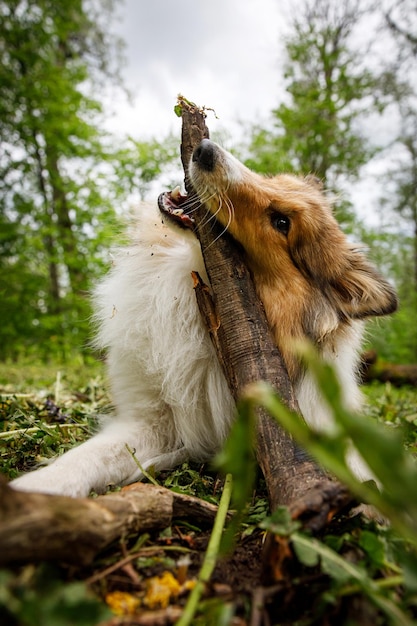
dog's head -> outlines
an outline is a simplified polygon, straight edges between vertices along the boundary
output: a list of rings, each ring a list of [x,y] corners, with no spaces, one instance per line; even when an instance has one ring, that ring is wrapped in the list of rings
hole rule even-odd
[[[257,282],[264,285],[263,290],[291,300],[303,300],[307,316],[303,318],[304,332],[316,339],[329,332],[322,326],[331,309],[333,320],[330,326],[336,326],[341,321],[390,314],[397,308],[397,297],[391,285],[383,279],[358,247],[349,242],[333,216],[331,206],[314,177],[300,178],[290,175],[280,175],[269,178],[250,171],[233,156],[206,138],[194,151],[189,167],[190,179],[201,200],[216,218],[244,248],[249,266]],[[325,309],[328,313],[324,316],[319,313]],[[294,304],[294,316],[299,307]]]

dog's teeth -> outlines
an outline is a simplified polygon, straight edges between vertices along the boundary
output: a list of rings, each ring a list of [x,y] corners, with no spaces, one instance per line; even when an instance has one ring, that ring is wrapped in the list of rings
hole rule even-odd
[[[184,212],[184,210],[179,208],[177,209],[176,209],[172,211],[173,215],[179,216],[183,214]]]
[[[178,186],[174,188],[171,192],[171,198],[175,201],[179,200],[181,194],[180,191],[180,187],[178,184]]]

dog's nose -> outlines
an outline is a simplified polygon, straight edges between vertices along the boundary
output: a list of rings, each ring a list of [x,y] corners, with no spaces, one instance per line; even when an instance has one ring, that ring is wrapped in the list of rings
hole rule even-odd
[[[208,139],[203,139],[199,145],[193,152],[192,160],[198,164],[201,168],[207,171],[213,171],[215,164],[215,144]]]

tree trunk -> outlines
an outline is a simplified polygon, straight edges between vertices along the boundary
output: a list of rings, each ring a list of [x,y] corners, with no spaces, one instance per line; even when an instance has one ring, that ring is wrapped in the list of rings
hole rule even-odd
[[[56,314],[60,313],[60,288],[56,245],[51,230],[52,219],[53,212],[51,206],[51,202],[48,196],[47,185],[44,174],[44,164],[35,126],[34,124],[32,130],[32,135],[34,150],[34,157],[36,161],[38,170],[38,184],[40,193],[42,197],[45,214],[51,222],[47,226],[46,233],[43,238],[45,249],[47,254],[49,281],[49,286],[50,304],[49,308],[51,313]]]
[[[65,184],[60,171],[58,155],[54,147],[46,145],[46,160],[52,199],[52,210],[56,218],[56,227],[59,241],[63,251],[63,262],[67,269],[71,290],[75,294],[81,294],[86,291],[87,283],[85,273],[82,268],[86,268],[86,264],[82,257],[82,253],[78,246],[76,237],[73,230],[73,224],[70,215],[67,198],[65,190]]]

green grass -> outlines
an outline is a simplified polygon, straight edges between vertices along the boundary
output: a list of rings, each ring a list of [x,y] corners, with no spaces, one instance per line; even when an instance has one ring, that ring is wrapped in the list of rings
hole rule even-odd
[[[417,617],[417,574],[415,554],[403,538],[391,530],[359,517],[343,518],[334,521],[318,541],[300,533],[298,528],[291,528],[279,539],[281,547],[285,544],[288,563],[282,563],[283,579],[272,588],[259,586],[257,600],[269,614],[272,624],[315,626],[319,624],[360,625],[411,624]],[[140,603],[139,611],[163,610],[159,605],[151,609],[146,603],[150,581],[168,571],[177,576],[178,564],[186,552],[191,562],[185,567],[187,579],[195,579],[208,541],[208,532],[190,519],[187,523],[175,524],[161,533],[152,533],[126,538],[97,557],[89,569],[43,564],[0,569],[0,622],[12,626],[71,626],[76,623],[83,626],[106,625],[115,611],[123,609],[131,599]],[[95,430],[97,414],[111,410],[103,364],[42,365],[27,362],[16,364],[0,364],[0,471],[10,478],[86,439]],[[258,585],[264,529],[276,529],[276,518],[268,518],[264,485],[258,480],[238,533],[233,556],[222,559],[215,571],[212,585],[202,600],[194,623],[202,625],[233,624],[233,614],[242,626],[250,623],[254,588]],[[402,432],[405,446],[413,453],[417,440],[417,390],[409,388],[398,389],[378,384],[364,389],[369,402],[368,414],[392,433]],[[157,480],[168,488],[218,502],[222,492],[222,482],[213,470],[193,464],[185,464],[173,471],[156,475]],[[186,594],[170,602],[175,605],[184,605]],[[132,554],[128,567],[116,567]]]
[[[0,472],[13,479],[19,471],[26,470],[43,461],[63,452],[92,434],[99,414],[109,410],[110,402],[106,387],[102,363],[62,367],[24,363],[19,365],[0,363]]]
[[[386,384],[374,383],[365,387],[364,391],[367,402],[367,407],[366,412],[380,423],[393,428],[399,429],[403,433],[405,446],[412,450],[417,446],[417,389],[405,386],[400,388],[397,388],[388,383]]]

